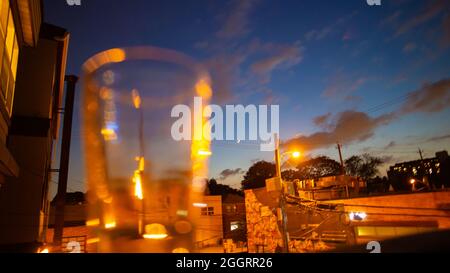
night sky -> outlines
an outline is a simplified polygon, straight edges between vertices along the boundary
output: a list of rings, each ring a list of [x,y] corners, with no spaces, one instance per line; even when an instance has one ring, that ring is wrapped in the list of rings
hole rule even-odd
[[[398,162],[419,159],[418,148],[424,149],[426,157],[433,157],[435,152],[450,149],[450,1],[399,0],[383,1],[381,6],[368,6],[365,0],[329,1],[273,1],[265,0],[231,1],[196,0],[189,1],[117,0],[82,0],[82,6],[68,6],[65,0],[46,0],[45,4],[45,21],[66,28],[71,34],[67,73],[80,75],[82,65],[90,56],[109,48],[148,45],[176,50],[192,57],[206,66],[212,77],[214,93],[213,103],[221,104],[279,104],[281,110],[280,123],[282,140],[289,144],[301,145],[307,156],[326,155],[338,160],[335,142],[340,141],[344,147],[344,158],[368,152],[384,158],[386,162],[380,173],[385,176],[386,168]],[[273,154],[260,152],[258,144],[214,143],[211,161],[211,176],[238,188],[244,171],[256,160],[272,160]],[[83,190],[84,170],[81,144],[82,138],[79,115],[81,87],[78,89],[68,190]]]

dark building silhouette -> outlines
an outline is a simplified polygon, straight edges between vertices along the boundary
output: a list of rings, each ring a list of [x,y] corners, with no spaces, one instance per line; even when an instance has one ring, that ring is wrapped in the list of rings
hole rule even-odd
[[[410,183],[413,179],[419,183],[424,185],[430,189],[441,189],[442,187],[449,188],[450,186],[450,158],[447,151],[444,151],[436,153],[436,157],[413,161],[400,163],[390,167],[388,174],[390,182],[396,191],[407,191],[413,189],[413,185]]]
[[[50,173],[53,158],[54,146],[59,137],[60,111],[63,100],[64,84],[69,35],[66,30],[43,22],[43,0],[6,0],[0,2],[0,59],[3,66],[0,73],[1,82],[0,87],[2,95],[0,105],[0,251],[12,246],[13,251],[30,252],[35,246],[44,243],[50,208],[48,197],[49,182],[51,182]]]
[[[241,242],[246,243],[247,234],[246,233],[246,217],[245,198],[239,195],[235,194],[227,194],[222,201],[223,205],[222,211],[223,217],[223,227],[224,239],[232,239],[234,243]]]

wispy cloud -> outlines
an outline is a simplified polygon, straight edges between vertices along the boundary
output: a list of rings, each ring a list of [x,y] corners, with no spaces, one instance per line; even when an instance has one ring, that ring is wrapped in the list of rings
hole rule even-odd
[[[220,102],[229,101],[227,100],[233,99],[233,92],[236,84],[238,84],[241,80],[241,66],[246,59],[246,55],[239,52],[234,53],[219,53],[215,55],[210,58],[205,62],[210,71],[211,75],[213,79],[213,86],[215,99]]]
[[[240,37],[245,35],[250,32],[249,23],[249,17],[253,9],[260,0],[247,0],[243,1],[239,0],[232,1],[233,6],[230,12],[224,16],[225,18],[224,22],[221,28],[217,31],[216,36],[222,39],[231,39]]]
[[[303,59],[303,47],[299,44],[301,43],[297,43],[293,45],[268,45],[268,51],[273,53],[272,54],[262,59],[257,61],[251,65],[251,70],[262,78],[263,82],[269,82],[271,74],[275,69],[282,68],[287,69],[300,63]]]
[[[445,140],[450,139],[450,134],[446,134],[448,135],[444,135],[433,137],[428,139],[427,142],[433,142]]]
[[[442,41],[443,47],[447,47],[450,46],[450,13],[448,13],[443,20],[442,24],[443,28],[443,36]]]
[[[329,127],[329,123],[331,116],[332,118],[332,113],[327,113],[327,114],[315,117],[313,120],[314,124],[319,127],[322,128],[327,128]]]
[[[400,114],[405,114],[417,112],[433,113],[442,111],[450,106],[450,78],[446,78],[436,82],[424,84],[421,88],[413,92],[411,92],[404,104],[399,111],[400,111]]]
[[[208,47],[209,43],[208,41],[200,41],[198,43],[197,41],[194,45],[194,48],[199,49],[204,49]]]
[[[272,100],[277,96],[273,96],[271,92],[264,92],[268,90],[267,85],[271,80],[274,71],[281,70],[287,70],[302,62],[304,50],[305,50],[299,40],[291,43],[275,43],[262,41],[256,38],[250,39],[251,27],[250,29],[251,14],[257,6],[260,0],[234,0],[230,2],[229,9],[219,16],[220,26],[213,37],[195,43],[193,47],[197,49],[204,49],[210,56],[203,61],[211,74],[214,92],[214,99],[219,103],[224,103],[232,101],[237,98],[238,90],[240,99],[257,92],[268,95],[263,99]]]
[[[420,14],[408,19],[399,26],[394,36],[394,37],[398,37],[427,22],[431,20],[437,16],[447,8],[448,8],[448,0],[434,0],[436,1],[429,2],[427,1],[428,4],[426,8],[420,12]]]
[[[303,48],[300,43],[287,44],[273,43],[265,43],[258,40],[254,40],[249,43],[239,43],[233,48],[233,52],[229,52],[229,48],[224,48],[217,45],[211,53],[211,57],[205,61],[213,80],[214,98],[221,102],[233,100],[236,90],[240,90],[241,99],[243,89],[252,89],[248,92],[264,91],[269,89],[266,86],[271,80],[273,72],[277,70],[287,70],[301,63],[303,56]]]
[[[369,78],[364,76],[352,76],[344,74],[342,71],[339,71],[329,79],[326,87],[321,96],[328,98],[341,99],[347,100],[353,98],[352,94],[356,91],[360,89],[364,84],[366,84]]]
[[[350,110],[339,113],[333,116],[329,113],[315,118],[314,123],[323,130],[310,135],[299,135],[283,143],[283,146],[290,147],[300,147],[308,151],[329,147],[338,142],[346,144],[361,142],[370,139],[378,128],[389,124],[401,116],[413,113],[431,113],[441,111],[450,107],[450,77],[430,84],[426,84],[417,90],[410,93],[404,103],[395,111],[376,117],[371,117],[367,113]],[[384,149],[391,148],[397,144],[391,141]],[[445,139],[450,136],[440,136],[434,139]]]
[[[336,21],[329,25],[327,25],[319,29],[313,29],[309,31],[305,34],[305,39],[308,41],[319,41],[329,37],[332,34],[353,18],[353,17],[357,15],[357,11],[355,11],[350,14],[349,14],[337,19]]]
[[[401,11],[397,11],[387,17],[381,20],[380,24],[380,28],[381,27],[391,26],[397,24],[400,17],[402,13]]]
[[[363,112],[351,111],[345,111],[334,116],[334,120],[330,125],[330,130],[315,133],[308,136],[299,136],[284,143],[283,146],[290,147],[300,147],[303,149],[308,151],[322,148],[326,148],[336,144],[338,142],[345,144],[364,141],[370,138],[374,135],[376,129],[381,126],[389,124],[394,118],[394,115],[390,114],[380,116],[374,118]]]
[[[404,46],[403,51],[406,54],[411,53],[417,49],[417,45],[413,42],[410,42],[408,43]]]
[[[383,148],[386,150],[390,149],[396,146],[398,144],[394,141],[392,141]]]
[[[240,168],[236,168],[238,169],[227,169],[223,170],[220,174],[220,180],[225,180],[230,177],[242,174],[245,172]]]

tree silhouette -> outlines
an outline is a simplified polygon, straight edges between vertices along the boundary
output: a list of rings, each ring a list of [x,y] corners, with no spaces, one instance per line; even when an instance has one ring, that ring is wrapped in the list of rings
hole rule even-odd
[[[378,168],[383,162],[382,158],[375,157],[368,154],[364,154],[361,156],[353,156],[345,161],[346,170],[349,175],[356,176],[368,181],[373,178],[378,174]]]
[[[289,170],[282,171],[282,177],[284,181],[294,181],[301,178],[300,177],[299,172],[296,170],[289,169]]]
[[[264,161],[259,161],[249,168],[248,172],[244,175],[244,179],[241,184],[243,190],[261,188],[265,187],[265,183],[266,179],[272,178],[276,175],[275,164]]]
[[[238,195],[243,196],[243,192],[239,190],[231,188],[231,187],[227,185],[219,184],[216,179],[212,178],[207,182],[207,186],[205,194],[208,195],[221,195],[222,197],[226,197],[226,195],[230,194],[234,194]]]
[[[336,161],[328,157],[324,156],[319,156],[321,157],[314,158],[310,160],[300,163],[297,168],[298,172],[298,176],[300,180],[311,179],[315,179],[323,177],[332,176],[336,176],[341,174],[341,165]]]

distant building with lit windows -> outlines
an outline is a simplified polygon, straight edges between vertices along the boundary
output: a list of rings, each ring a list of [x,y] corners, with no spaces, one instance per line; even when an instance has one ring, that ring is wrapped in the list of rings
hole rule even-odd
[[[450,165],[450,159],[447,151],[444,151],[436,153],[436,157],[413,161],[400,163],[390,167],[388,174],[390,182],[396,191],[412,190],[412,185],[409,181],[418,181],[426,185],[432,189],[440,189],[443,187],[450,188],[450,177],[449,173]]]

